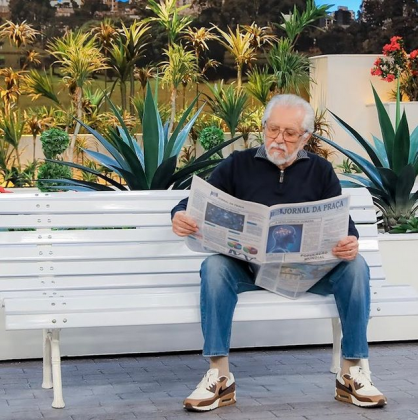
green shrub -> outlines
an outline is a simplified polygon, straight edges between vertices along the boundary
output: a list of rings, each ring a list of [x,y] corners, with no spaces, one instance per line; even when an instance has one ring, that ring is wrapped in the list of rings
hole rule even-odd
[[[208,126],[203,129],[200,133],[198,139],[200,143],[205,150],[209,150],[223,143],[224,139],[224,134],[223,130],[218,127],[214,126]]]
[[[56,191],[56,188],[52,188],[61,184],[58,182],[44,182],[41,180],[46,179],[50,180],[59,179],[67,179],[72,177],[72,173],[70,168],[56,163],[50,162],[46,162],[40,166],[38,173],[38,188],[43,192]]]
[[[68,133],[58,128],[51,128],[51,129],[44,131],[41,135],[40,139],[42,144],[42,148],[44,155],[47,159],[54,159],[65,151],[69,145],[70,139]]]

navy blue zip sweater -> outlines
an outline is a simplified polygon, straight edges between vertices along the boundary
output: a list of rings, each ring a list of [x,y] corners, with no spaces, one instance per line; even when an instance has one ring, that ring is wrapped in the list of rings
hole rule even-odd
[[[267,159],[265,148],[261,147],[232,153],[228,158],[218,165],[211,175],[208,181],[212,185],[229,194],[240,199],[263,204],[269,206],[280,204],[308,202],[331,198],[341,194],[341,188],[340,183],[330,163],[326,160],[316,155],[303,150],[299,151],[297,158],[290,166],[282,170]],[[183,199],[173,209],[171,213],[172,217],[178,211],[187,209],[187,199]],[[348,235],[358,236],[358,232],[350,216]]]

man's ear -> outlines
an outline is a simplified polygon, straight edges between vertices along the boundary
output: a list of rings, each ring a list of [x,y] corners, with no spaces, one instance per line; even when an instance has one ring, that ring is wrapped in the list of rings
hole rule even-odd
[[[312,133],[307,133],[302,137],[301,148],[302,150],[303,148],[307,143],[312,136]]]

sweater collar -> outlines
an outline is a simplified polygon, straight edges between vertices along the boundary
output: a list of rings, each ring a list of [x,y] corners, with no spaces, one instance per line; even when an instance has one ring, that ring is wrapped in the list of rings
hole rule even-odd
[[[268,160],[267,152],[264,144],[258,148],[256,153],[255,156],[257,158],[262,158]],[[295,160],[292,164],[299,160],[304,159],[309,159],[309,156],[306,150],[303,149],[298,152]]]

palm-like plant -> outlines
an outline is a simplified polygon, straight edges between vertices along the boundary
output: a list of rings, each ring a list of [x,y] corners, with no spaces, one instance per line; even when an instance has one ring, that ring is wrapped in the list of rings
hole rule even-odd
[[[39,32],[30,25],[24,21],[21,23],[16,24],[11,21],[7,20],[4,24],[0,26],[0,39],[8,38],[9,42],[19,48],[22,46],[25,46],[34,42]]]
[[[33,158],[32,159],[34,163],[36,159],[36,143],[37,137],[42,131],[51,126],[53,121],[52,117],[42,117],[35,111],[31,109],[24,111],[24,119],[26,126],[29,130],[32,135],[32,141],[33,149],[32,154]]]
[[[277,37],[273,34],[271,28],[267,26],[261,27],[254,22],[250,25],[244,25],[242,26],[244,30],[252,35],[251,46],[257,50],[262,49],[266,45],[273,45],[277,41]]]
[[[256,67],[247,73],[248,78],[248,82],[246,87],[247,92],[259,101],[265,106],[269,100],[272,92],[272,88],[275,81],[274,75],[268,73],[268,69],[264,67],[265,68],[260,69]]]
[[[117,108],[110,101],[110,106],[120,124],[116,129],[110,128],[105,137],[81,122],[85,129],[95,137],[107,151],[108,155],[85,149],[85,153],[125,181],[126,185],[116,181],[94,169],[70,162],[54,161],[54,162],[85,171],[96,176],[103,181],[109,183],[112,187],[94,182],[72,179],[51,180],[47,182],[59,182],[59,189],[92,190],[111,190],[115,189],[127,190],[167,189],[171,187],[175,189],[189,188],[193,172],[202,171],[201,176],[208,175],[219,161],[210,160],[210,157],[238,138],[230,140],[207,152],[189,164],[176,171],[178,156],[188,136],[190,130],[202,108],[189,119],[196,100],[190,105],[181,118],[174,132],[170,135],[167,129],[168,122],[163,126],[162,121],[150,89],[148,85],[144,106],[143,127],[143,139],[141,148],[126,126]]]
[[[418,172],[418,127],[410,134],[405,112],[399,122],[393,126],[381,100],[373,87],[374,94],[382,136],[382,141],[373,135],[374,145],[370,143],[355,130],[336,115],[332,114],[336,119],[363,148],[369,157],[370,161],[324,137],[316,135],[321,139],[335,148],[346,156],[363,171],[363,174],[345,174],[355,182],[343,181],[346,186],[354,187],[363,186],[369,190],[373,198],[374,203],[382,214],[383,227],[387,231],[403,219],[407,219],[414,215],[418,207],[418,192],[412,193],[413,186]],[[396,105],[399,109],[399,99]]]
[[[297,94],[301,94],[301,88],[308,89],[311,79],[309,73],[310,63],[308,57],[294,51],[290,39],[285,38],[281,38],[277,44],[270,50],[267,59],[270,66],[273,70],[275,81],[275,88],[278,93],[296,92]]]
[[[47,49],[56,59],[56,63],[59,63],[64,76],[64,80],[73,94],[75,106],[77,111],[77,117],[80,121],[83,115],[82,110],[83,88],[85,84],[89,82],[94,72],[108,68],[105,58],[97,46],[96,40],[87,33],[68,31],[63,37],[54,39],[48,43]],[[70,161],[72,159],[74,146],[80,126],[81,125],[77,124],[71,143],[69,154]]]
[[[41,73],[35,70],[30,70],[28,74],[23,77],[22,89],[24,93],[28,94],[33,100],[35,100],[42,96],[51,100],[57,105],[61,104],[54,89],[53,84],[51,79],[46,72]]]
[[[327,4],[316,6],[315,1],[313,0],[306,0],[306,7],[304,11],[300,12],[295,5],[293,10],[289,17],[282,13],[283,23],[281,24],[274,24],[279,28],[285,31],[291,45],[294,46],[303,30],[310,26],[321,18],[326,17],[329,10],[332,6]]]
[[[130,83],[130,97],[133,98],[135,94],[134,75],[134,68],[137,63],[144,55],[144,49],[147,44],[148,33],[150,26],[143,22],[134,21],[132,24],[127,27],[122,22],[122,27],[119,32],[125,47],[128,63],[130,63],[129,73]]]
[[[212,85],[207,84],[212,96],[206,95],[208,99],[208,104],[215,115],[222,119],[228,127],[231,133],[231,137],[234,137],[248,99],[248,95],[241,89],[236,89],[233,83],[226,88],[225,89],[222,82],[219,84]]]
[[[163,76],[161,80],[163,85],[167,85],[170,86],[171,92],[170,101],[171,99],[171,113],[169,131],[170,133],[175,120],[176,108],[176,99],[178,95],[178,90],[182,83],[187,80],[193,81],[197,79],[199,73],[195,55],[191,52],[184,49],[184,47],[178,44],[173,44],[164,51],[169,60],[161,62],[161,68]]]
[[[106,58],[111,47],[111,44],[117,39],[118,35],[117,29],[114,24],[112,20],[106,17],[100,24],[99,26],[94,26],[91,30],[91,34],[97,38],[100,49]],[[104,71],[105,90],[107,90],[107,70]]]
[[[186,43],[190,45],[193,49],[198,67],[200,66],[200,61],[203,53],[209,49],[207,42],[213,40],[218,40],[217,36],[211,32],[215,28],[213,27],[208,29],[204,27],[199,28],[186,28],[184,38],[186,39]],[[214,60],[207,60],[203,67],[201,72],[201,76],[203,76],[206,69],[210,67],[215,67],[218,63]],[[200,95],[199,94],[199,79],[196,80],[196,96]]]
[[[228,26],[228,33],[215,26],[222,38],[219,39],[220,44],[224,46],[229,53],[234,57],[237,69],[237,89],[241,89],[242,83],[242,69],[245,64],[249,65],[256,60],[256,50],[253,46],[254,37],[252,33],[247,31],[243,32],[240,31],[240,27],[238,24],[234,33]]]
[[[22,67],[22,70],[24,70],[31,64],[36,66],[40,64],[42,62],[39,60],[40,54],[34,50],[27,50],[25,53],[25,59],[24,63]]]
[[[25,123],[19,111],[15,111],[8,114],[3,114],[0,120],[0,130],[3,136],[3,140],[13,148],[17,163],[17,169],[20,173],[21,167],[19,145],[21,138],[23,134],[24,128]]]
[[[168,46],[175,43],[180,34],[184,33],[187,28],[193,20],[191,16],[181,14],[180,12],[190,7],[190,5],[184,5],[180,7],[177,7],[177,0],[160,0],[158,3],[153,0],[148,0],[148,7],[157,17],[151,17],[145,20],[146,22],[155,21],[165,29],[168,37]]]
[[[11,68],[0,69],[0,76],[4,78],[4,87],[0,87],[0,97],[3,101],[4,107],[4,111],[6,115],[10,115],[12,107],[16,104],[21,94],[20,83],[23,77],[23,71],[15,71]]]

